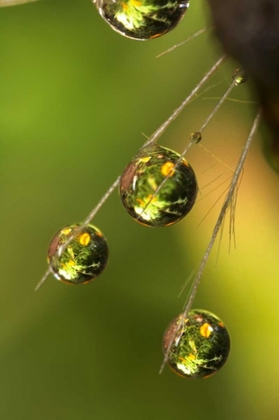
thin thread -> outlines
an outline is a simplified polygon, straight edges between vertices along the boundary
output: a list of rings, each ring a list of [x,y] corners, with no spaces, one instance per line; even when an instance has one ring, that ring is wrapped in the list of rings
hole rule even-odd
[[[154,133],[150,138],[143,146],[141,149],[150,145],[156,141],[173,121],[177,118],[184,108],[192,99],[196,94],[205,82],[207,82],[210,78],[225,60],[226,56],[224,55],[219,59],[205,75],[196,86],[189,95],[181,104],[171,115]]]
[[[29,3],[37,1],[38,0],[0,0],[0,7],[5,7],[18,5],[23,4]]]
[[[235,82],[233,81],[217,104],[202,126],[199,131],[201,133],[206,127],[213,117],[217,112],[228,96],[232,90],[235,86]]]
[[[242,173],[243,166],[249,150],[251,146],[254,136],[260,120],[261,114],[259,110],[253,123],[245,145],[239,160],[234,174],[232,180],[229,190],[225,199],[218,218],[212,233],[208,246],[202,259],[198,270],[193,282],[190,295],[186,302],[183,313],[182,314],[181,319],[173,333],[168,346],[166,350],[164,359],[159,371],[161,374],[168,360],[168,356],[170,349],[172,346],[177,332],[180,328],[182,324],[186,319],[195,297],[197,292],[204,269],[207,262],[216,239],[221,226],[222,226],[226,213],[230,206],[232,202],[238,182],[240,174]]]
[[[103,196],[96,206],[93,209],[86,218],[81,224],[80,226],[73,230],[73,232],[69,237],[65,243],[59,248],[57,254],[53,257],[55,258],[59,258],[76,235],[81,232],[84,227],[88,225],[95,216],[100,209],[110,196],[116,188],[118,186],[120,179],[120,175]],[[36,291],[41,287],[48,277],[52,272],[51,266],[49,266],[49,267],[37,285],[35,289],[35,291]]]
[[[167,174],[165,178],[158,187],[152,195],[138,216],[138,218],[142,216],[149,205],[165,184],[170,177],[178,167],[181,163],[183,159],[188,152],[191,147],[195,144],[195,140],[190,140],[190,141],[179,157],[172,170]],[[227,97],[235,85],[235,82],[233,82],[226,91],[223,96],[204,123],[199,131],[202,132],[216,113]],[[205,81],[217,70],[220,64],[216,67],[215,67],[218,63],[226,57],[224,55],[212,68],[201,81],[191,93],[185,100],[182,104],[186,104],[183,107],[191,100],[194,91],[201,87],[201,83]],[[144,147],[150,144],[152,139],[150,139]],[[212,72],[213,67],[214,69],[213,73]],[[182,108],[180,106],[178,109]]]
[[[209,25],[211,26],[207,26],[200,30],[196,32],[184,40],[168,49],[156,56],[156,58],[159,58],[171,52],[181,46],[192,40],[205,32],[213,27],[213,25]]]

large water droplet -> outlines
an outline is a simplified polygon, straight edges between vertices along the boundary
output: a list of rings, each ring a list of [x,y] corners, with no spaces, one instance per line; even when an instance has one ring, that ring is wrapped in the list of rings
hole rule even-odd
[[[100,14],[107,23],[116,31],[126,37],[138,40],[143,40],[152,39],[166,34],[178,24],[184,15],[189,5],[189,0],[102,0],[92,1],[96,6]]]

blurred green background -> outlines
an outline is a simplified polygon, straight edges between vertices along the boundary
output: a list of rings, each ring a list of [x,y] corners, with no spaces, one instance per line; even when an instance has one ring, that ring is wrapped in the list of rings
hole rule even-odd
[[[64,225],[84,219],[142,144],[146,135],[151,135],[179,104],[221,54],[210,34],[204,35],[165,57],[156,60],[156,55],[206,25],[207,13],[204,1],[194,1],[178,28],[168,35],[150,42],[138,42],[126,39],[116,33],[101,19],[90,0],[44,0],[27,5],[0,9],[0,116],[1,250],[0,317],[0,419],[35,419],[122,419],[277,419],[279,415],[278,385],[279,367],[279,340],[278,275],[279,263],[278,178],[263,159],[258,136],[248,159],[239,192],[235,224],[237,247],[229,252],[228,222],[224,227],[219,249],[217,245],[204,274],[194,306],[212,311],[222,318],[230,330],[232,342],[231,358],[219,373],[206,380],[186,380],[175,375],[166,367],[162,375],[157,374],[162,361],[161,343],[163,332],[169,323],[182,309],[187,293],[176,299],[181,287],[202,256],[210,237],[222,200],[206,215],[227,187],[223,183],[231,172],[199,146],[189,152],[189,159],[197,174],[201,192],[197,205],[183,222],[166,229],[151,230],[138,225],[124,211],[115,192],[93,221],[109,239],[110,262],[102,276],[88,286],[70,287],[58,282],[51,277],[36,294],[34,288],[46,269],[46,251],[52,235]],[[234,167],[250,128],[255,110],[247,101],[249,94],[245,87],[238,87],[204,132],[203,145],[226,164]],[[210,90],[191,104],[162,137],[162,144],[182,151],[191,132],[198,129],[230,82],[231,67],[224,66],[209,85]]]

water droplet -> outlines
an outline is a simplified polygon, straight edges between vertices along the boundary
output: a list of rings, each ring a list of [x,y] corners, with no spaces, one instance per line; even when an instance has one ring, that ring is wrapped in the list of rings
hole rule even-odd
[[[189,0],[162,0],[158,1],[150,0],[95,0],[93,2],[96,6],[100,14],[107,23],[117,32],[129,38],[140,40],[152,39],[163,35],[167,33],[177,25],[183,17],[189,5]]]
[[[54,274],[57,279],[69,284],[85,284],[95,279],[105,269],[108,258],[108,248],[106,240],[101,231],[92,225],[88,225],[78,232],[66,247],[60,256],[58,251],[67,241],[74,234],[74,230],[81,226],[78,224],[74,224],[65,227],[58,231],[50,242],[48,253],[48,261]]]
[[[197,144],[198,143],[202,140],[202,136],[200,132],[192,132],[190,136],[190,141]]]
[[[225,363],[228,358],[230,350],[230,339],[228,331],[223,322],[214,314],[204,310],[195,310],[189,311],[187,319],[183,321],[182,315],[180,315],[170,324],[165,333],[163,341],[163,351],[166,352],[169,347],[171,339],[173,343],[169,350],[168,357],[168,363],[171,369],[176,373],[181,376],[189,378],[205,378],[210,376],[217,372]]]
[[[243,70],[239,68],[238,68],[233,72],[232,77],[233,81],[234,79],[235,85],[239,85],[245,83],[248,79],[247,73]]]
[[[184,158],[182,159],[174,170],[175,165],[181,158],[179,154],[171,150],[156,144],[142,149],[132,160],[123,172],[120,182],[119,192],[121,200],[126,210],[135,220],[144,225],[152,227],[162,227],[172,225],[180,220],[189,213],[193,206],[196,198],[198,189],[197,182],[194,171]],[[160,188],[163,181],[164,183]]]

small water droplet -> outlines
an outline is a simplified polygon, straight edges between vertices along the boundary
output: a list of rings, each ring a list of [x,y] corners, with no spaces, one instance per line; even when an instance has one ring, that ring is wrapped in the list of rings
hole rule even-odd
[[[247,73],[243,70],[239,68],[238,68],[233,72],[232,77],[233,81],[234,79],[235,85],[239,85],[245,83],[248,79]]]
[[[195,132],[192,132],[190,136],[190,141],[195,143],[195,144],[199,143],[202,139],[202,137],[201,132],[197,132],[199,131]]]

